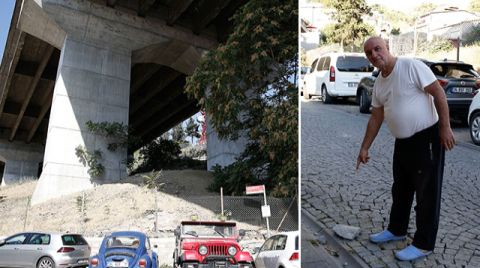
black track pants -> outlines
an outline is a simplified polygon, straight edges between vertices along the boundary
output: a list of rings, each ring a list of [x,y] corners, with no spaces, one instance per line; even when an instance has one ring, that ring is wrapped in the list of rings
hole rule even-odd
[[[396,235],[406,235],[408,226],[410,213],[414,195],[416,195],[416,225],[417,229],[413,241],[413,245],[421,249],[433,251],[437,234],[440,214],[441,191],[443,175],[445,150],[440,145],[438,122],[436,124],[428,128],[417,133],[411,137],[404,139],[396,139],[393,160],[393,173],[394,181],[392,189],[393,202],[390,215],[390,219],[388,230]]]

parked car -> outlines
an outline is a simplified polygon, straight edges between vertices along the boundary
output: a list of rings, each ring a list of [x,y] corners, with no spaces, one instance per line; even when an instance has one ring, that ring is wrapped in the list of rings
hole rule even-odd
[[[26,232],[12,235],[3,240],[0,240],[0,267],[34,267],[38,268],[73,267],[87,267],[91,249],[85,239],[79,234],[54,233],[34,232]]]
[[[237,231],[236,222],[191,221],[182,221],[174,232],[176,237],[175,248],[173,255],[173,267],[190,268],[205,268],[214,267],[237,268],[254,268],[253,259],[249,252],[243,251],[238,242],[246,233],[242,230]]]
[[[379,71],[378,70],[374,70],[370,76],[363,77],[360,81],[357,88],[356,94],[356,98],[357,102],[359,105],[359,109],[360,113],[368,113],[370,112],[372,96],[373,87],[376,79],[379,73]]]
[[[159,262],[157,254],[153,251],[148,236],[141,232],[131,231],[121,231],[119,232],[114,232],[104,237],[99,250],[98,254],[90,258],[89,265],[90,268],[122,267],[129,268],[159,268]]]
[[[475,92],[480,86],[479,82],[480,76],[474,69],[472,65],[461,62],[447,61],[430,61],[423,59],[418,59],[425,63],[432,71],[445,92],[451,117],[456,118],[464,122],[468,122],[467,117],[469,107]],[[371,100],[371,95],[374,82],[379,73],[374,71],[372,75],[361,80],[357,88],[357,103],[359,103],[360,108],[360,112],[365,113],[369,111]]]
[[[304,80],[305,74],[306,74],[310,71],[310,67],[301,66],[300,69],[299,81],[300,95],[303,96],[303,94],[305,86],[305,78]]]
[[[255,260],[256,268],[300,268],[299,253],[299,231],[293,231],[291,232],[286,232],[280,233],[271,237],[266,240],[260,249]]]
[[[327,53],[316,59],[311,66],[310,72],[305,75],[304,99],[308,99],[312,96],[321,96],[321,100],[326,103],[331,103],[336,97],[355,97],[356,89],[359,82],[362,78],[369,75],[373,71],[373,67],[363,53]]]
[[[470,131],[470,135],[473,143],[477,145],[480,145],[480,95],[478,90],[477,90],[475,95],[469,108],[468,119]]]

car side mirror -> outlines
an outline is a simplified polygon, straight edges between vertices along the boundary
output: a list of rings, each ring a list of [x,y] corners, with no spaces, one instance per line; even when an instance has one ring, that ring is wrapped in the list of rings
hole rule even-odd
[[[377,77],[378,77],[379,73],[379,72],[378,68],[376,71],[375,69],[372,73],[372,76]]]
[[[174,235],[177,236],[181,235],[180,234],[180,228],[177,227],[174,231]]]

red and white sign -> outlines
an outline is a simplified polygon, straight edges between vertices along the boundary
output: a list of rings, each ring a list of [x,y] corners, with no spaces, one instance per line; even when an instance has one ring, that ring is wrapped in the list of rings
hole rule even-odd
[[[247,186],[246,189],[246,193],[247,195],[256,194],[260,194],[264,193],[265,189],[264,185],[257,185],[253,186]]]

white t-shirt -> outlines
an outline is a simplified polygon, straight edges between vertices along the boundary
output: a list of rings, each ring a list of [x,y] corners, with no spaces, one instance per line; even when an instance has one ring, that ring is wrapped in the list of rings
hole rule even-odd
[[[386,77],[382,77],[381,72],[378,76],[374,85],[372,97],[372,106],[378,108],[384,106],[384,116],[391,133],[397,138],[405,138],[410,137],[416,133],[433,125],[438,121],[438,115],[431,95],[424,91],[424,88],[434,82],[436,78],[430,69],[422,62],[418,60],[407,58],[397,58],[393,71]]]

